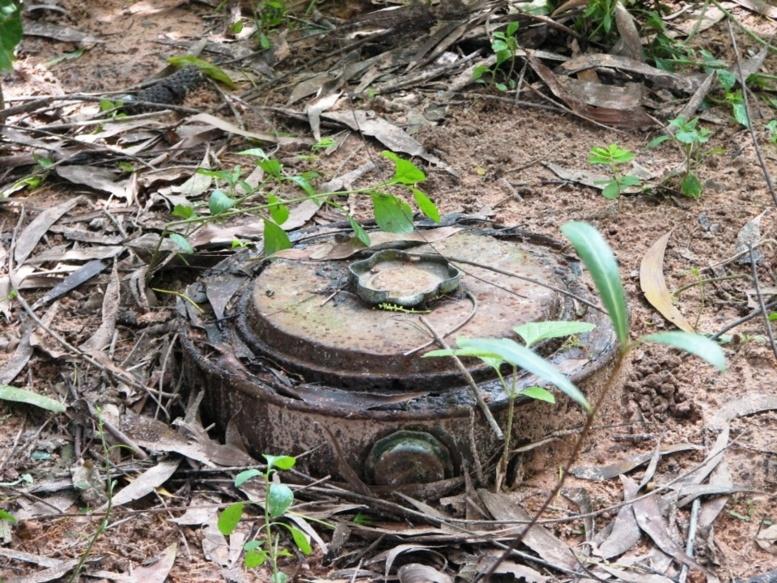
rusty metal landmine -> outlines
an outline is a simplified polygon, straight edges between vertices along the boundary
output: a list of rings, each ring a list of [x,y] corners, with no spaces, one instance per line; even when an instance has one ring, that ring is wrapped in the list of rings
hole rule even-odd
[[[455,345],[455,337],[515,337],[512,327],[532,320],[580,320],[595,323],[596,329],[572,342],[545,343],[538,348],[591,398],[603,387],[603,369],[614,356],[615,336],[606,315],[577,301],[572,296],[471,264],[486,266],[526,276],[595,303],[590,283],[582,276],[579,262],[560,253],[560,244],[516,229],[446,227],[445,236],[432,244],[396,244],[412,257],[392,255],[394,274],[377,273],[374,248],[344,259],[326,259],[335,254],[343,235],[302,233],[301,242],[289,254],[297,258],[274,257],[269,261],[249,252],[240,252],[212,268],[185,293],[202,311],[187,301],[178,301],[184,378],[190,390],[204,390],[203,414],[207,421],[223,429],[234,423],[252,453],[298,454],[313,451],[300,459],[300,466],[313,476],[345,476],[344,463],[375,491],[400,489],[422,495],[425,491],[439,494],[462,483],[463,468],[486,463],[502,446],[477,408],[470,389],[450,358],[422,358],[422,353],[437,348],[416,312],[378,309],[366,302],[363,290],[356,290],[363,273],[395,280],[377,291],[401,296],[414,270],[427,259],[439,261],[439,255],[472,263],[451,261],[443,272],[438,264],[419,278],[428,284],[429,273],[459,274],[458,288],[440,295],[433,285],[424,290],[412,289],[404,297],[422,292],[420,311],[439,334]],[[518,399],[513,422],[515,443],[528,442],[583,421],[578,407],[561,394],[555,405]],[[508,399],[492,371],[475,359],[464,359],[490,408],[503,428]],[[517,388],[538,384],[536,378],[519,370],[514,380]],[[442,233],[443,229],[423,229],[426,240]],[[374,299],[375,290],[366,291],[366,300]]]

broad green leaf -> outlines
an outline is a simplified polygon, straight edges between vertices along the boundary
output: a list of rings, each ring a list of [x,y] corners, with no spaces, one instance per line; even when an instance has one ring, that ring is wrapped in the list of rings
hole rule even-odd
[[[266,158],[268,159],[263,159],[258,162],[259,166],[268,174],[272,177],[278,179],[282,178],[282,171],[283,165],[277,160],[273,158]]]
[[[173,209],[171,215],[177,218],[180,218],[185,220],[193,217],[195,213],[193,207],[189,205],[176,204]]]
[[[639,177],[631,175],[625,175],[620,178],[619,182],[621,186],[631,187],[632,186],[638,186],[641,184],[641,180]]]
[[[263,236],[264,246],[264,253],[265,257],[272,256],[277,252],[291,247],[291,243],[285,231],[272,221],[265,219]]]
[[[172,233],[167,236],[180,250],[183,254],[194,254],[194,249],[187,239],[182,235],[178,233]]]
[[[244,556],[244,565],[248,570],[262,566],[266,561],[268,557],[265,551],[259,548],[254,548],[252,549],[246,549]],[[254,543],[259,541],[250,541]]]
[[[618,198],[620,194],[620,188],[617,182],[613,180],[613,181],[608,182],[606,186],[602,189],[602,194],[606,199],[613,200]]]
[[[288,576],[284,573],[279,571],[272,574],[271,579],[270,578],[271,583],[288,583]]]
[[[209,201],[209,209],[211,214],[215,216],[218,215],[235,206],[236,201],[223,191],[217,189],[212,192]]]
[[[438,209],[434,202],[428,197],[428,195],[419,189],[413,187],[412,191],[414,199],[420,211],[427,217],[436,223],[440,223],[440,214]]]
[[[590,406],[585,397],[580,391],[557,367],[528,348],[510,339],[490,339],[458,339],[458,346],[465,348],[475,348],[494,355],[513,365],[521,368],[535,375],[541,379],[556,386],[569,397],[582,406],[586,411],[590,412]]]
[[[0,509],[0,520],[6,521],[11,523],[15,523],[16,522],[16,518],[9,512],[3,509]]]
[[[59,401],[32,391],[3,384],[0,384],[0,400],[16,402],[32,405],[55,413],[60,413],[66,411],[66,406]]]
[[[556,402],[555,397],[551,392],[544,388],[537,386],[531,386],[533,387],[528,387],[520,391],[520,396],[524,396],[536,400],[547,402],[553,404]]]
[[[412,220],[412,212],[406,204],[393,195],[378,193],[373,193],[371,197],[373,205],[373,210],[376,222],[383,231],[398,233],[412,232],[414,228]]]
[[[395,166],[395,171],[391,181],[396,184],[415,185],[426,180],[426,176],[423,171],[410,161],[402,158],[393,152],[389,151],[383,151],[382,155],[393,162]]]
[[[288,219],[290,212],[288,206],[286,206],[280,198],[273,194],[268,195],[268,210],[273,220],[276,224],[281,225]]]
[[[592,225],[582,222],[569,222],[561,227],[562,232],[570,241],[589,271],[598,291],[600,298],[612,321],[621,350],[625,352],[629,341],[629,318],[625,294],[620,277],[616,260],[610,247],[598,231]]]
[[[293,492],[287,485],[280,483],[272,483],[270,485],[266,503],[269,514],[273,519],[281,516],[292,506],[294,499]]]
[[[180,55],[167,58],[168,62],[177,67],[183,67],[187,65],[193,66],[200,70],[203,74],[212,79],[225,85],[231,89],[235,89],[236,85],[226,72],[217,66],[207,61],[191,55]]]
[[[307,535],[297,527],[285,524],[290,532],[296,546],[305,555],[309,555],[312,553],[312,549],[308,535]]]
[[[289,470],[293,468],[297,462],[295,457],[286,455],[278,456],[267,454],[262,454],[267,463],[268,469],[277,468],[281,470]]]
[[[351,215],[349,215],[348,220],[350,225],[353,230],[356,237],[365,247],[370,247],[370,239],[368,234],[360,223]]]
[[[217,527],[221,534],[225,536],[232,534],[237,526],[243,514],[245,503],[243,502],[236,502],[225,508],[218,516]]]
[[[684,195],[695,199],[701,196],[703,189],[703,185],[695,174],[691,173],[687,173],[683,178],[681,182],[681,190]]]
[[[254,468],[255,469],[249,469],[241,472],[235,477],[234,482],[235,487],[239,488],[245,483],[250,480],[256,477],[263,476],[262,472]]]
[[[724,351],[717,343],[702,335],[679,331],[671,331],[652,334],[640,337],[640,341],[650,343],[666,345],[685,351],[702,359],[722,371],[726,369],[726,360]]]
[[[0,71],[8,71],[12,69],[13,52],[16,46],[22,39],[22,27],[21,12],[17,4],[8,0],[0,0]]]
[[[589,332],[595,328],[594,324],[586,322],[570,321],[542,321],[538,322],[529,322],[512,328],[524,341],[527,347],[531,347],[538,343],[549,339],[562,337],[585,333]]]
[[[661,135],[651,140],[647,145],[647,149],[655,149],[666,141],[670,139],[670,135]]]

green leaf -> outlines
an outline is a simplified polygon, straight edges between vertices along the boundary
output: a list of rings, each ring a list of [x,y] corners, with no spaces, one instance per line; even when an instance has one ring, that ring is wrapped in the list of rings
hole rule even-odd
[[[438,209],[434,202],[422,191],[414,187],[412,191],[414,199],[420,211],[427,217],[436,223],[440,223],[440,214]]]
[[[195,250],[186,238],[182,235],[178,233],[172,233],[167,236],[180,250],[183,254],[194,254]]]
[[[3,509],[0,509],[0,520],[5,521],[12,523],[16,523],[16,518],[9,512]]]
[[[266,502],[269,515],[273,518],[281,517],[290,508],[294,501],[293,491],[287,485],[280,483],[272,483],[269,487],[269,491]]]
[[[26,389],[19,388],[4,384],[0,384],[0,400],[17,402],[32,405],[56,413],[60,413],[66,411],[66,406],[59,401]]]
[[[282,228],[270,220],[264,219],[264,232],[263,236],[264,246],[264,254],[266,258],[273,255],[278,251],[290,248],[292,246],[288,236]]]
[[[272,177],[278,179],[282,178],[282,171],[283,165],[277,160],[273,158],[268,158],[259,161],[258,163],[261,168],[268,174]]]
[[[660,135],[655,138],[648,143],[647,146],[648,149],[654,149],[656,148],[671,138],[669,135]]]
[[[193,66],[200,70],[203,74],[214,80],[223,84],[232,89],[236,88],[236,84],[223,69],[207,61],[192,55],[181,55],[168,58],[168,62],[173,65],[180,68],[189,65]]]
[[[268,156],[262,148],[256,147],[237,152],[239,155],[250,156],[248,157],[258,158],[264,160],[268,159]]]
[[[402,158],[393,152],[389,151],[383,151],[382,155],[393,162],[395,166],[395,172],[390,182],[397,184],[415,185],[426,180],[426,176],[423,171],[410,161]]]
[[[8,71],[12,69],[13,52],[15,48],[22,39],[22,28],[21,11],[16,3],[9,0],[0,0],[0,71]]]
[[[262,549],[257,548],[253,549],[246,549],[243,560],[245,568],[252,569],[262,566],[266,562],[268,557],[266,552]],[[259,541],[250,541],[254,543]],[[247,546],[250,543],[246,543]]]
[[[556,386],[569,397],[582,406],[585,410],[590,412],[590,406],[585,397],[580,391],[557,367],[528,348],[510,339],[490,339],[458,339],[458,346],[462,348],[475,348],[481,350],[485,354],[490,354],[500,358],[508,363],[521,368],[535,375],[541,379]]]
[[[768,315],[768,320],[771,321],[777,321],[777,312],[770,312]]]
[[[524,341],[527,347],[531,347],[538,343],[548,339],[557,338],[590,332],[595,328],[594,324],[586,322],[568,321],[542,321],[538,322],[530,322],[512,328]]]
[[[171,212],[172,216],[186,220],[191,218],[195,215],[193,207],[190,205],[186,205],[176,204]]]
[[[554,395],[546,389],[538,386],[533,386],[531,387],[527,387],[520,391],[519,395],[533,399],[550,403],[555,404],[556,400]]]
[[[678,331],[669,331],[642,336],[639,341],[670,346],[684,351],[696,356],[704,360],[721,371],[726,369],[726,360],[724,351],[717,343],[702,335]]]
[[[359,241],[366,247],[370,247],[370,239],[368,234],[360,223],[351,215],[349,215],[348,218],[349,223],[354,232],[357,239]]]
[[[606,199],[613,200],[618,198],[620,194],[620,187],[617,181],[613,180],[606,184],[602,191],[602,194]]]
[[[237,526],[243,514],[245,503],[241,501],[232,504],[224,509],[218,516],[217,527],[221,534],[225,536],[232,534]]]
[[[681,182],[681,190],[684,195],[694,199],[699,198],[703,190],[703,186],[697,176],[692,173],[688,173],[683,178]]]
[[[620,186],[625,187],[637,186],[641,185],[641,180],[639,177],[631,175],[625,175],[620,178],[619,181]]]
[[[221,190],[214,190],[211,194],[209,201],[209,209],[211,214],[215,216],[218,215],[235,206],[236,201]]]
[[[289,178],[289,180],[297,185],[307,194],[311,197],[316,195],[316,190],[305,176],[297,175]]]
[[[621,148],[615,144],[611,144],[606,147],[596,147],[592,148],[589,154],[589,163],[597,165],[621,165],[629,162],[633,160],[635,156],[634,152]]]
[[[739,124],[748,129],[750,125],[749,119],[747,114],[747,110],[743,101],[739,102],[732,103],[732,112],[735,119]]]
[[[296,457],[286,455],[278,456],[267,454],[263,454],[268,466],[267,469],[268,471],[273,468],[277,468],[281,470],[290,470],[296,465]]]
[[[290,525],[285,525],[290,532],[296,546],[304,555],[310,555],[312,552],[312,547],[308,535],[298,528]]]
[[[453,349],[438,349],[425,353],[422,357],[448,357],[453,356],[476,357],[496,370],[499,370],[501,366],[506,363],[501,357],[474,347],[460,347]]]
[[[288,577],[284,572],[279,571],[274,573],[273,573],[270,579],[270,583],[288,583]]]
[[[375,219],[379,227],[384,231],[398,233],[412,232],[414,228],[412,220],[412,212],[408,205],[393,195],[378,193],[371,194]]]
[[[598,231],[588,223],[572,221],[567,223],[561,228],[562,232],[570,241],[589,271],[598,291],[599,296],[609,315],[616,333],[621,350],[625,351],[629,342],[629,319],[626,298],[615,257],[610,247]]]
[[[262,472],[255,468],[253,469],[249,469],[241,472],[235,477],[234,482],[235,487],[239,488],[248,481],[256,477],[263,476]]]
[[[273,220],[276,224],[281,225],[288,219],[290,212],[288,206],[286,206],[280,198],[273,194],[268,195],[268,210]]]

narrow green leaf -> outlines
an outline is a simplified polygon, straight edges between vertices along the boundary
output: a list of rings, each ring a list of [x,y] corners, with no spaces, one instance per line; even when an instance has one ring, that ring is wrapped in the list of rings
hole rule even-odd
[[[261,168],[268,174],[272,177],[278,179],[282,178],[282,171],[283,165],[277,160],[273,158],[268,158],[259,161],[258,163]]]
[[[249,469],[239,473],[234,480],[234,485],[238,488],[248,481],[256,477],[263,476],[262,472],[256,469]]]
[[[538,322],[530,322],[512,328],[524,341],[527,347],[531,347],[538,343],[549,339],[562,337],[585,333],[589,332],[595,328],[594,324],[586,322],[570,321],[542,321]]]
[[[312,197],[316,195],[316,190],[305,176],[300,175],[296,175],[289,178],[289,180],[297,185],[308,195]]]
[[[272,221],[265,219],[263,236],[264,246],[264,255],[268,257],[273,255],[280,250],[291,248],[291,243],[285,231]]]
[[[293,492],[287,485],[280,483],[272,483],[269,488],[269,492],[266,503],[269,514],[273,519],[281,516],[292,506],[294,499]]]
[[[396,184],[415,185],[426,180],[426,176],[423,171],[410,161],[402,158],[393,152],[389,151],[383,151],[382,155],[393,162],[395,166],[395,171],[391,181]]]
[[[217,189],[212,192],[209,201],[209,210],[212,215],[218,215],[235,206],[236,201],[223,191]]]
[[[554,395],[546,389],[538,386],[531,386],[533,387],[528,387],[520,391],[520,395],[537,400],[555,404],[556,400]]]
[[[200,70],[203,74],[212,79],[225,85],[231,89],[236,87],[235,83],[224,70],[213,64],[207,61],[191,55],[180,55],[167,58],[168,62],[177,67],[183,67],[187,65],[193,66]]]
[[[236,502],[225,508],[218,516],[217,527],[221,534],[228,537],[236,528],[242,516],[244,509],[245,502]]]
[[[308,535],[298,528],[290,525],[284,525],[288,528],[296,546],[305,555],[310,555],[312,552],[312,547]]]
[[[650,343],[666,345],[685,351],[702,359],[722,371],[726,369],[726,360],[724,351],[717,343],[702,335],[679,331],[668,331],[642,336],[639,341]]]
[[[194,254],[194,249],[192,246],[184,236],[178,233],[172,233],[167,236],[180,250],[183,254]]]
[[[647,149],[655,149],[666,141],[670,139],[670,135],[661,135],[651,140],[647,145]]]
[[[428,197],[428,195],[419,189],[413,187],[412,191],[414,199],[420,211],[427,217],[436,223],[440,223],[441,217],[438,209],[434,202]]]
[[[256,147],[237,152],[239,153],[237,154],[265,160],[263,159],[268,159],[268,156],[262,148]]]
[[[353,230],[356,237],[365,247],[370,247],[370,239],[368,234],[363,227],[353,216],[349,215],[348,220],[350,225]]]
[[[412,212],[403,201],[401,201],[392,195],[379,193],[373,193],[371,197],[373,205],[373,210],[376,222],[383,231],[398,233],[412,232],[414,228],[412,220]]]
[[[425,353],[422,357],[448,357],[452,356],[467,357],[474,357],[478,358],[486,364],[497,370],[505,363],[504,359],[490,352],[474,347],[462,347],[453,349],[438,349]]]
[[[590,412],[590,406],[585,397],[575,385],[554,365],[535,353],[530,349],[510,339],[490,339],[458,339],[458,346],[465,348],[476,348],[499,357],[508,363],[521,368],[535,375],[541,379],[556,386],[569,397],[582,406],[585,410]]]
[[[297,462],[295,457],[286,455],[278,456],[267,454],[263,454],[263,456],[267,462],[268,470],[275,468],[282,470],[289,470],[293,468]]]
[[[0,400],[17,402],[31,405],[56,413],[64,412],[66,409],[65,405],[59,401],[26,389],[19,388],[4,384],[0,384]]]
[[[561,227],[562,232],[570,241],[590,273],[598,291],[601,300],[609,315],[616,333],[621,350],[625,351],[629,341],[629,318],[625,294],[620,277],[616,260],[610,247],[598,231],[592,225],[582,222],[569,222]]]

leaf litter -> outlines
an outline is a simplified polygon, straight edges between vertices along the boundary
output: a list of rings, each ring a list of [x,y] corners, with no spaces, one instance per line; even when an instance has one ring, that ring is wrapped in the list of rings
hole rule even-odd
[[[188,483],[211,486],[209,474],[200,470],[255,465],[257,461],[237,447],[216,443],[201,425],[190,420],[178,424],[178,432],[160,417],[154,398],[177,399],[171,372],[163,368],[162,347],[169,346],[169,334],[131,323],[151,318],[152,306],[165,298],[152,291],[145,306],[130,306],[132,296],[123,292],[130,272],[142,278],[164,273],[169,265],[178,271],[180,250],[167,236],[165,226],[176,204],[202,209],[214,180],[196,172],[194,168],[224,167],[235,162],[223,148],[235,140],[272,147],[285,163],[336,126],[348,130],[341,147],[367,165],[352,146],[356,133],[366,138],[356,142],[370,146],[374,140],[397,152],[420,158],[447,172],[451,178],[469,179],[450,148],[435,148],[435,144],[412,133],[405,119],[337,95],[355,87],[385,96],[401,90],[418,93],[442,82],[448,100],[473,87],[472,62],[494,65],[486,56],[477,62],[448,51],[488,45],[489,34],[514,17],[521,21],[520,33],[542,29],[545,37],[559,25],[478,3],[470,11],[457,12],[457,2],[420,12],[401,10],[391,16],[371,14],[351,26],[340,24],[329,37],[357,51],[363,38],[384,39],[374,45],[379,52],[360,66],[348,66],[348,50],[321,61],[318,70],[301,71],[306,81],[293,77],[282,104],[290,94],[297,102],[314,95],[304,107],[313,133],[291,122],[279,132],[270,124],[246,125],[239,115],[246,112],[238,98],[232,117],[228,107],[195,113],[181,111],[182,117],[142,114],[121,120],[103,120],[94,101],[64,98],[52,114],[31,115],[29,124],[70,126],[56,130],[61,133],[11,146],[15,154],[35,153],[26,158],[30,164],[45,150],[61,161],[47,178],[68,194],[68,201],[27,205],[27,221],[15,237],[15,274],[36,285],[34,309],[61,301],[59,310],[43,321],[87,352],[101,351],[101,362],[112,364],[92,375],[93,387],[66,382],[56,390],[73,410],[81,399],[125,398],[119,425],[133,444],[153,454],[145,469],[135,467],[120,474],[135,478],[117,494],[118,502],[130,506],[161,488],[179,484],[182,462],[164,455],[184,456],[197,477]],[[625,46],[621,55],[590,52],[567,57],[563,45],[546,52],[522,36],[521,53],[536,76],[527,92],[545,91],[541,104],[561,110],[560,101],[582,124],[588,119],[609,126],[652,126],[654,114],[678,96],[681,103],[712,78],[699,72],[672,72],[646,64],[634,27],[640,24],[621,8],[616,13],[616,25]],[[682,504],[667,496],[660,505],[659,496],[675,487],[661,485],[671,478],[656,469],[670,463],[667,452],[692,451],[686,443],[655,449],[652,453],[618,457],[620,464],[580,466],[581,474],[596,476],[601,484],[581,482],[583,488],[618,489],[609,482],[620,476],[624,484],[631,484],[624,475],[650,463],[645,477],[659,493],[619,508],[608,538],[602,539],[603,556],[617,558],[634,547],[635,526],[678,563],[695,564],[684,553],[662,504]],[[453,540],[485,550],[490,531],[504,529],[506,521],[525,521],[530,515],[514,497],[485,491],[468,490],[475,498],[466,504],[491,511],[495,519],[491,524],[479,525],[476,534],[460,533],[444,517],[409,515],[418,525],[391,523],[392,511],[382,517],[390,520],[373,528],[355,528],[357,535]],[[518,578],[542,581],[580,567],[577,553],[550,526],[533,527],[521,559],[507,561],[499,569]],[[729,454],[726,444],[716,444],[693,475],[699,490],[687,485],[678,494],[702,496],[701,521],[708,528],[720,515],[722,505],[736,496],[723,456]],[[20,375],[29,361],[38,366],[44,356],[29,341],[33,331],[20,305],[3,293],[3,317],[18,335],[16,349],[2,362],[0,378],[37,387],[46,376],[32,367],[22,383]],[[221,250],[238,238],[260,240],[264,225],[250,217],[241,225],[215,221],[189,236],[194,247]],[[744,421],[743,417],[773,410],[770,393],[747,393],[743,399],[725,404],[709,417],[713,429]],[[176,546],[160,547],[145,554],[152,562],[146,567],[137,567],[134,575],[162,579],[181,566]],[[295,230],[314,221],[327,225],[329,209],[319,200],[305,200],[293,208],[284,229]],[[256,65],[257,70],[285,76],[283,46],[301,48],[311,43],[330,42],[314,35],[299,36],[293,31],[274,48],[276,63]],[[458,567],[412,563],[400,566],[399,580],[449,580]],[[222,537],[205,553],[228,572],[234,567],[240,547]],[[666,581],[660,574],[646,575],[642,564],[632,568],[601,565],[616,581]],[[208,300],[222,310],[234,293],[234,282],[213,280],[206,289]],[[47,37],[89,45],[99,39],[91,34],[60,27],[49,27]],[[151,17],[175,11],[181,3],[170,2],[160,8],[136,2],[127,13]],[[573,179],[567,169],[568,160],[557,159],[556,174],[564,180],[596,187],[597,176],[580,174]],[[418,20],[414,42],[405,47],[402,35],[379,36]],[[85,332],[72,322],[74,305],[82,304],[93,316]],[[753,54],[742,66],[747,77],[767,64],[765,51]],[[654,281],[660,287],[664,249],[649,257]],[[141,388],[117,381],[116,369],[127,367]],[[82,221],[71,212],[88,201],[97,215]],[[40,565],[66,575],[76,564],[71,560]],[[345,257],[360,249],[352,240],[338,249],[319,250]],[[61,366],[74,362],[69,352],[45,351]],[[457,121],[449,103],[436,104],[443,120]],[[769,6],[742,0],[737,3],[768,16]],[[710,8],[704,16],[703,25],[714,31],[717,14]],[[381,395],[370,395],[355,408],[381,405]],[[88,427],[74,410],[66,414],[88,436]],[[640,495],[633,484],[624,487],[624,503]],[[5,201],[27,201],[23,190],[16,190]],[[59,274],[42,285],[38,274],[50,270]],[[259,73],[270,92],[276,91],[276,80]],[[110,278],[98,274],[116,259]],[[256,89],[245,89],[241,98],[251,102]],[[78,221],[80,232],[61,222],[70,218]],[[144,248],[128,241],[151,236]],[[346,495],[323,486],[328,498]],[[161,181],[171,189],[166,193],[154,192]],[[688,33],[689,14],[677,28]],[[386,508],[369,499],[366,508]],[[454,87],[444,87],[447,79],[458,79]],[[332,175],[345,177],[351,165]],[[337,89],[320,92],[326,82]],[[217,538],[211,527],[204,539]],[[413,106],[423,117],[425,105]],[[49,423],[62,428],[60,417]],[[330,190],[351,188],[349,182]],[[761,541],[771,540],[767,529]]]

